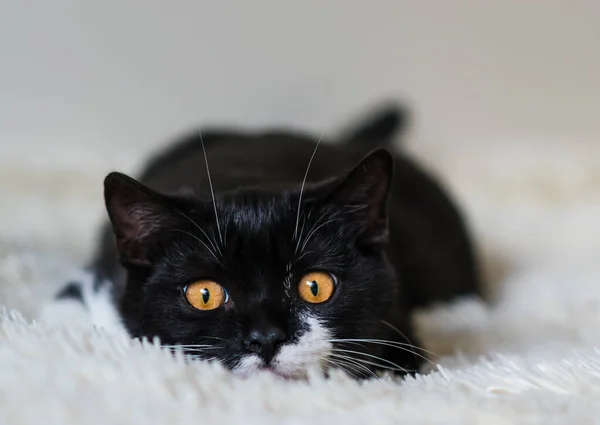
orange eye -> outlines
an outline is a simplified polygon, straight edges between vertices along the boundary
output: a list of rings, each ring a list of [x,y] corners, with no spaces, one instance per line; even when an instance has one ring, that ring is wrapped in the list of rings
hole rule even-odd
[[[189,285],[185,289],[185,296],[189,303],[195,308],[201,310],[213,310],[225,304],[228,300],[228,295],[224,288],[215,282],[208,280],[203,280],[201,281],[195,282]]]
[[[312,272],[303,276],[300,280],[298,286],[298,291],[300,296],[304,301],[315,304],[322,303],[331,298],[335,288],[335,282],[333,278],[330,274],[323,272]]]

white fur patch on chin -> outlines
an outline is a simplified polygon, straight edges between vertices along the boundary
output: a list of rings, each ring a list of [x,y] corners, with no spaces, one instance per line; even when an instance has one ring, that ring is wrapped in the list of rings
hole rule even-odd
[[[251,354],[243,357],[238,364],[232,371],[236,375],[242,377],[246,377],[253,374],[259,370],[264,366],[264,362],[259,356],[255,354]]]
[[[83,300],[83,305],[79,300],[63,299],[55,299],[41,311],[38,320],[48,323],[73,326],[95,327],[109,333],[127,334],[111,295],[112,283],[106,280],[95,285],[96,278],[93,273],[86,270],[80,270],[70,276],[69,281],[79,286]]]
[[[308,329],[299,339],[296,343],[282,345],[270,365],[273,372],[283,377],[296,378],[304,377],[310,368],[320,368],[324,360],[328,358],[331,352],[332,345],[329,341],[331,338],[331,334],[327,328],[315,317],[305,313],[300,319],[306,324]],[[245,377],[258,371],[265,366],[263,360],[258,356],[253,354],[243,357],[239,364],[233,370],[234,374]]]
[[[315,317],[306,313],[302,318],[309,328],[299,339],[295,344],[287,344],[282,346],[272,362],[273,369],[279,374],[292,377],[297,376],[304,376],[312,367],[320,368],[324,360],[328,358],[331,352],[332,347],[330,331]]]

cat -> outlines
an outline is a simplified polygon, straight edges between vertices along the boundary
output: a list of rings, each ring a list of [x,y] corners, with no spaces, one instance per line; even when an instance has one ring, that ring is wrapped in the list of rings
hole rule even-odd
[[[357,378],[367,378],[381,371],[415,373],[424,361],[409,318],[415,308],[479,292],[480,284],[473,245],[464,218],[445,188],[405,154],[389,150],[398,133],[406,126],[407,110],[391,104],[378,109],[336,140],[325,141],[302,131],[246,131],[238,129],[207,130],[190,134],[150,160],[138,180],[117,172],[109,173],[103,184],[108,221],[102,231],[96,257],[79,278],[66,284],[57,296],[57,300],[77,300],[100,317],[113,305],[115,318],[97,317],[95,323],[121,324],[131,338],[158,337],[165,347],[178,347],[191,358],[216,360],[242,377],[264,369],[284,378],[303,378],[311,368],[338,368]]]

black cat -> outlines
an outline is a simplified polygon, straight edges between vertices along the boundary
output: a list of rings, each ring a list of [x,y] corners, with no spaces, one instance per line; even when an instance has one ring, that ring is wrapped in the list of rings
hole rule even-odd
[[[139,181],[115,172],[105,177],[105,200],[110,222],[103,233],[98,256],[88,269],[90,277],[69,283],[57,298],[78,298],[92,310],[95,294],[108,294],[122,324],[132,337],[159,337],[163,345],[180,346],[188,354],[205,359],[215,359],[242,376],[264,368],[284,377],[302,377],[310,367],[338,367],[357,377],[370,377],[375,370],[416,371],[422,362],[409,320],[412,308],[478,291],[479,285],[472,244],[461,215],[443,188],[404,154],[393,155],[385,149],[404,122],[405,111],[388,107],[371,117],[369,122],[335,143],[319,143],[319,139],[303,133],[286,131],[257,133],[233,130],[196,132],[151,161]]]

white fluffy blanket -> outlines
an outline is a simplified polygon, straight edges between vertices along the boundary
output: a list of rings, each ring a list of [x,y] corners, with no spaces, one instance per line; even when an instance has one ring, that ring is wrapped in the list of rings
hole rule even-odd
[[[65,273],[82,263],[90,253],[95,227],[102,216],[101,181],[104,173],[115,168],[128,172],[135,169],[140,152],[109,154],[109,150],[53,155],[51,151],[0,158],[0,304],[7,307],[0,312],[0,424],[252,424],[414,424],[497,424],[520,423],[569,424],[598,423],[600,411],[600,337],[600,266],[597,260],[600,246],[600,147],[559,143],[538,143],[499,140],[491,147],[456,146],[418,153],[447,180],[467,211],[478,238],[490,284],[491,306],[465,301],[419,313],[415,319],[428,349],[436,354],[432,373],[401,381],[384,379],[358,383],[340,374],[326,380],[315,376],[307,382],[283,382],[266,375],[240,380],[214,364],[188,364],[170,357],[155,346],[138,344],[116,335],[110,336],[86,327],[84,316],[74,310],[71,326],[32,322]]]

